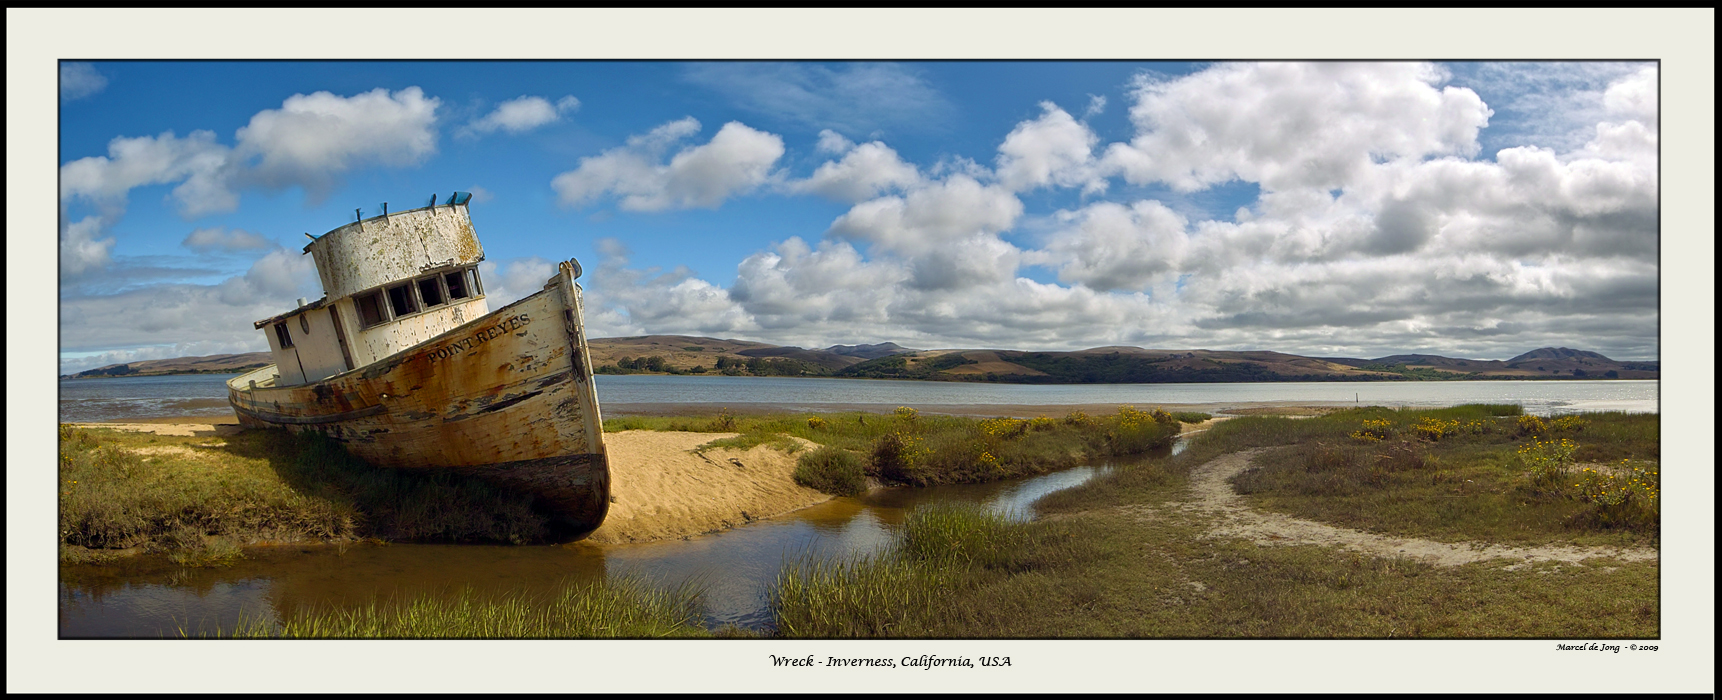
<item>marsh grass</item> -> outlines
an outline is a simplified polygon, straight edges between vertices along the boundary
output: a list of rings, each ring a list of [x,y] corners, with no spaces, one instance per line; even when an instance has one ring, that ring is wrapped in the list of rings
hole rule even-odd
[[[945,586],[940,573],[888,556],[875,556],[847,562],[831,559],[806,559],[785,565],[775,582],[772,594],[774,635],[785,637],[863,637],[926,636],[931,632],[926,623],[940,617],[938,591]]]
[[[1660,416],[1656,414],[1636,414],[1620,412],[1595,412],[1582,414],[1587,420],[1582,429],[1567,435],[1581,445],[1574,455],[1575,461],[1613,463],[1623,459],[1659,461],[1660,433]]]
[[[1658,636],[1657,565],[1593,559],[1579,564],[1546,563],[1511,570],[1500,560],[1443,568],[1404,559],[1372,557],[1317,547],[1260,547],[1244,542],[1224,542],[1200,547],[1179,569],[1184,580],[1171,582],[1157,601],[1162,609],[1143,622],[1159,626],[1171,636],[1430,638],[1542,638],[1581,635],[1651,638]],[[1180,546],[1176,534],[1171,540],[1147,545],[1153,548]]]
[[[67,428],[61,430],[59,520],[62,561],[102,561],[105,552],[134,549],[172,553],[187,566],[221,565],[237,558],[239,545],[262,541],[340,540],[364,537],[398,540],[531,542],[554,536],[549,518],[533,510],[531,497],[503,492],[479,480],[442,472],[422,473],[374,468],[347,453],[339,444],[315,433],[295,435],[282,431],[246,431],[228,438],[181,437]]]
[[[444,596],[421,596],[404,600],[374,602],[354,608],[327,608],[300,610],[274,625],[255,619],[243,620],[231,636],[246,637],[333,638],[500,638],[523,639],[577,638],[641,638],[712,637],[702,626],[702,592],[693,583],[665,589],[634,576],[577,584],[567,584],[548,596],[519,593],[481,596],[468,589]]]
[[[774,635],[789,637],[908,637],[949,636],[979,620],[990,619],[1009,610],[1034,606],[1034,596],[1023,592],[977,605],[971,594],[1018,576],[1031,575],[1069,565],[1083,545],[1065,528],[1012,522],[975,504],[941,504],[914,509],[907,517],[892,546],[879,555],[848,561],[804,556],[783,566],[770,594]]]
[[[715,439],[702,444],[695,449],[696,454],[713,449],[732,449],[745,451],[761,445],[766,445],[781,452],[793,455],[802,451],[802,444],[780,433],[749,432],[730,438]]]
[[[191,568],[218,567],[228,566],[244,556],[240,546],[230,538],[191,535],[192,541],[173,541],[174,548],[169,555],[170,560],[184,567]],[[182,531],[178,534],[182,538],[187,534]]]
[[[860,457],[851,451],[840,448],[827,446],[804,454],[799,458],[793,478],[797,484],[837,496],[849,496],[862,492],[866,487],[866,475],[862,466]]]
[[[1502,560],[1445,569],[1403,559],[1370,557],[1317,547],[1270,547],[1207,537],[1201,524],[1170,518],[1144,520],[1110,509],[1044,522],[1013,523],[949,509],[911,513],[893,548],[878,556],[852,561],[801,559],[784,568],[773,591],[774,635],[790,637],[1042,638],[1046,637],[1349,638],[1502,638],[1582,635],[1651,638],[1659,633],[1656,565],[1603,560],[1506,570]]]
[[[916,509],[905,519],[899,544],[898,556],[907,560],[939,566],[994,568],[1008,565],[1014,561],[1013,553],[1026,543],[1026,527],[1021,523],[1010,522],[997,514],[972,504],[937,503]]]

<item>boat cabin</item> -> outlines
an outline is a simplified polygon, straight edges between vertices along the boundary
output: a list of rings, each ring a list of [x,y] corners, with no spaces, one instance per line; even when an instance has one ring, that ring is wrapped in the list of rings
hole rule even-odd
[[[455,192],[441,205],[433,195],[427,207],[392,213],[359,220],[314,238],[303,250],[312,255],[325,296],[311,303],[301,298],[297,309],[253,324],[267,337],[277,370],[273,386],[291,386],[312,383],[372,363],[419,344],[490,312],[476,265],[485,258],[467,211],[468,193]]]

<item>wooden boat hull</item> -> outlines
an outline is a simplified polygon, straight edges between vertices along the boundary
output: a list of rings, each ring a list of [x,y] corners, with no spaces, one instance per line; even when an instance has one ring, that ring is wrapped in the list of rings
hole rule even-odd
[[[306,385],[272,387],[273,366],[228,381],[229,397],[242,426],[314,430],[344,443],[351,453],[377,466],[406,469],[447,469],[478,476],[505,488],[533,494],[584,535],[600,525],[609,506],[609,473],[582,319],[577,267],[563,262],[558,274],[539,292],[383,360]]]

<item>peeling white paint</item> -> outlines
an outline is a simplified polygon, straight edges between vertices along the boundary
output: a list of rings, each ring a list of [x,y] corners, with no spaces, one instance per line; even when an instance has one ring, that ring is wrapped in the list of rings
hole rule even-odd
[[[422,275],[433,270],[476,263],[484,258],[465,205],[429,207],[401,212],[353,223],[331,231],[308,245],[307,250],[313,255],[323,288],[331,299],[338,299],[385,284]]]

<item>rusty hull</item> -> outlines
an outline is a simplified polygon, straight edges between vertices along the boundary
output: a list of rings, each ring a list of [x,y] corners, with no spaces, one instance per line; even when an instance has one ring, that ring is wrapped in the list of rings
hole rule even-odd
[[[351,453],[375,465],[403,469],[445,468],[482,477],[508,489],[532,493],[561,513],[573,525],[586,533],[601,524],[609,503],[609,477],[599,413],[581,316],[580,292],[570,263],[562,263],[559,273],[540,292],[375,363],[302,386],[272,387],[273,366],[229,380],[229,396],[242,425],[318,431],[344,443]]]

